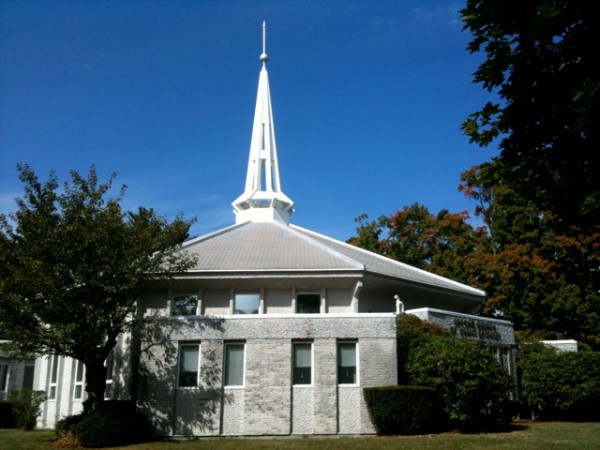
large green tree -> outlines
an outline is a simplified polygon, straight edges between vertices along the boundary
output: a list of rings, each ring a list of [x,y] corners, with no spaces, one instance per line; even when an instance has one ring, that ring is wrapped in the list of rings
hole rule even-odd
[[[486,58],[474,74],[474,80],[496,96],[464,122],[463,129],[473,142],[485,146],[495,140],[499,141],[500,155],[488,170],[493,172],[495,184],[510,184],[514,190],[533,203],[540,212],[551,212],[552,227],[568,230],[573,226],[586,230],[600,222],[600,121],[600,71],[597,61],[597,44],[600,40],[600,15],[594,2],[575,0],[492,1],[488,0],[468,0],[462,12],[464,25],[474,36],[467,48],[471,52],[483,52]]]
[[[24,186],[24,197],[17,199],[17,212],[0,216],[0,335],[20,351],[68,356],[84,362],[86,369],[87,412],[96,409],[103,401],[106,377],[105,360],[116,344],[118,335],[133,328],[137,296],[152,283],[188,269],[193,260],[176,250],[187,237],[191,221],[186,221],[180,216],[170,223],[150,209],[141,208],[136,212],[122,211],[121,203],[125,190],[124,186],[111,198],[114,175],[106,182],[99,183],[95,169],[91,169],[86,178],[72,170],[70,180],[60,189],[55,173],[42,183],[28,165],[18,165],[19,174]]]

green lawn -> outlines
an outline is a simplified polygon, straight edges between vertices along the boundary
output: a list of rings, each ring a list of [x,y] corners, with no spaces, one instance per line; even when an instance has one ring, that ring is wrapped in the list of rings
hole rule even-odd
[[[448,433],[418,436],[376,437],[305,437],[269,438],[203,438],[195,440],[176,440],[123,447],[128,450],[202,450],[206,449],[241,450],[283,449],[287,450],[314,449],[407,449],[415,450],[426,449],[442,450],[447,449],[507,449],[522,450],[537,449],[552,450],[557,449],[596,450],[600,449],[600,423],[560,423],[556,422],[540,423],[517,422],[513,431],[505,433],[469,434]],[[52,445],[54,431],[44,431],[22,432],[17,430],[1,429],[0,434],[0,450],[33,450],[56,449]]]

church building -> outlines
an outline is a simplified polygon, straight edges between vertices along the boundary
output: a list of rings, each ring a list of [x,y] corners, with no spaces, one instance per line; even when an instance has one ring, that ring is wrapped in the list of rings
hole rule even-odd
[[[107,363],[109,381],[106,398],[135,400],[140,410],[148,416],[158,435],[175,436],[358,434],[374,433],[362,393],[365,387],[397,384],[397,314],[409,313],[443,325],[459,337],[476,340],[494,348],[508,370],[514,372],[514,336],[511,322],[477,317],[486,293],[477,289],[378,255],[290,223],[295,204],[282,190],[269,85],[263,27],[263,50],[244,192],[233,202],[235,224],[184,243],[180,251],[196,255],[196,266],[139,297],[138,314],[145,324],[141,332],[122,336]],[[58,419],[81,411],[85,394],[83,365],[65,357],[45,356],[36,359],[35,388],[48,392],[38,424],[42,428],[53,427]]]

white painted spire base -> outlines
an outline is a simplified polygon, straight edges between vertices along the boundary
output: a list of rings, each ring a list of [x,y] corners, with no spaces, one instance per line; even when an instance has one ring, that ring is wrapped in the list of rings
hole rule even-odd
[[[263,21],[263,51],[259,58],[263,63],[259,78],[258,90],[246,180],[244,193],[232,203],[236,217],[236,224],[250,221],[259,222],[269,222],[276,221],[289,224],[290,216],[293,211],[293,203],[281,190],[272,108],[271,104],[268,74],[266,68],[266,63],[268,59],[265,49],[265,24]]]

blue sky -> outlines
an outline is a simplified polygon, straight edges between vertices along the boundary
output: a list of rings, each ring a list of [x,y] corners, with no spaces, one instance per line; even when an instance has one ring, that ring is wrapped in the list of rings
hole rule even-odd
[[[267,20],[268,67],[283,191],[296,203],[293,223],[344,241],[355,233],[355,217],[366,212],[372,219],[418,201],[436,212],[443,208],[456,212],[475,206],[457,191],[460,172],[493,157],[495,150],[470,145],[459,124],[488,100],[488,94],[472,81],[472,74],[483,57],[466,52],[470,34],[462,29],[458,14],[463,2],[427,0],[387,1],[209,1],[5,1],[0,2],[0,212],[14,211],[14,198],[23,194],[15,164],[28,163],[43,180],[52,169],[63,182],[72,168],[84,173],[94,164],[102,181],[116,171],[118,184],[127,184],[125,208],[151,207],[170,219],[180,212],[198,219],[191,232],[196,236],[235,223],[230,203],[243,192],[262,48],[262,20]]]

